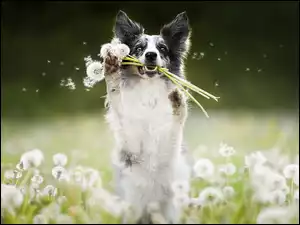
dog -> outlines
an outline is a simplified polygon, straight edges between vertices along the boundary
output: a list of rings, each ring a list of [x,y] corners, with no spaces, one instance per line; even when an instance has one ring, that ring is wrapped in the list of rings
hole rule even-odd
[[[187,160],[187,149],[183,140],[183,131],[188,112],[188,104],[185,95],[167,78],[154,68],[157,66],[166,68],[172,73],[184,79],[184,62],[190,47],[190,38],[191,30],[186,12],[180,13],[169,23],[163,26],[158,35],[146,35],[143,26],[130,19],[124,11],[118,11],[113,31],[115,40],[120,44],[128,46],[130,55],[134,56],[146,66],[121,66],[121,58],[111,51],[107,44],[102,46],[101,52],[107,91],[106,101],[107,105],[106,119],[115,136],[115,147],[112,153],[112,162],[115,169],[116,191],[118,195],[133,206],[136,223],[148,224],[154,222],[147,207],[151,203],[157,203],[160,209],[160,213],[167,223],[177,223],[180,219],[181,207],[173,201],[175,194],[172,185],[177,181],[189,181],[191,174],[191,169]]]

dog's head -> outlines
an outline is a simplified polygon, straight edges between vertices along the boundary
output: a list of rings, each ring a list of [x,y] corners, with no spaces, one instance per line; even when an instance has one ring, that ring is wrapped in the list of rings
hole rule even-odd
[[[146,65],[145,67],[139,67],[138,72],[141,77],[146,78],[160,76],[160,74],[153,70],[155,66],[159,66],[167,68],[173,73],[180,76],[183,62],[183,60],[189,48],[189,43],[190,29],[187,16],[185,12],[178,14],[174,20],[168,24],[163,26],[159,35],[148,35],[144,33],[144,28],[139,24],[131,20],[124,11],[119,11],[117,15],[114,30],[115,37],[130,48],[130,54],[138,58],[140,62]]]

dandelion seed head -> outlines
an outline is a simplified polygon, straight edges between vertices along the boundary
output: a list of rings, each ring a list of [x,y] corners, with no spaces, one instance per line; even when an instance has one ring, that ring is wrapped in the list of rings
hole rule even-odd
[[[72,79],[73,78],[67,78],[66,83],[63,85],[69,88],[71,90],[75,90],[76,88],[76,86]]]
[[[273,207],[265,208],[261,210],[257,218],[257,224],[285,224],[289,221],[290,217],[289,209],[287,207],[283,207],[275,206]]]
[[[54,165],[59,166],[65,166],[67,164],[68,160],[67,156],[66,155],[61,153],[56,153],[58,154],[53,155],[53,157],[52,157]]]
[[[37,167],[41,165],[44,160],[44,156],[41,150],[37,149],[33,149],[33,150],[23,153],[20,160],[20,166],[22,166],[24,170],[26,170],[31,167]]]
[[[233,147],[226,145],[228,144],[222,143],[221,142],[219,149],[219,154],[220,152],[221,156],[226,157],[230,157],[234,155],[236,151],[235,150]]]
[[[33,183],[36,183],[40,185],[41,184],[43,183],[44,179],[42,176],[38,175],[34,175],[31,179],[32,184]]]
[[[214,173],[214,165],[209,159],[203,158],[201,159],[200,159],[195,163],[194,168],[195,176],[200,178],[207,179],[211,177]]]
[[[96,82],[98,82],[104,79],[104,74],[103,67],[101,63],[97,61],[92,61],[94,62],[89,62],[86,68],[86,73],[88,77]]]
[[[252,168],[256,165],[263,165],[267,160],[263,154],[259,151],[257,151],[245,156],[245,163],[246,167],[251,168]]]
[[[281,190],[274,190],[276,191],[269,192],[268,197],[269,202],[272,204],[283,205],[285,203],[286,199],[286,193]]]
[[[296,176],[299,177],[299,165],[295,164],[289,164],[291,165],[287,165],[284,169],[283,172],[284,176],[288,179],[292,179]]]
[[[232,198],[235,194],[235,191],[233,187],[231,186],[227,186],[223,187],[222,191],[225,198],[228,199]]]
[[[23,202],[23,195],[20,190],[13,185],[11,185],[1,184],[1,208],[15,208],[20,207]]]
[[[221,174],[224,174],[228,176],[231,176],[236,173],[236,166],[232,163],[228,163],[226,164],[221,166],[219,170]]]
[[[7,179],[10,180],[15,178],[15,174],[13,170],[7,170],[4,172],[4,176],[6,180]]]
[[[221,191],[217,188],[213,187],[206,187],[200,192],[199,197],[199,201],[201,206],[204,206],[212,204],[212,205],[220,203],[223,199],[223,195]]]
[[[18,170],[13,170],[15,178],[18,179],[22,177],[22,172],[21,172]]]
[[[53,197],[57,195],[57,188],[52,185],[48,185],[42,190],[42,194],[44,195],[53,196]]]
[[[94,169],[90,168],[86,168],[88,169],[85,169],[84,174],[85,178],[87,181],[87,183],[88,187],[92,187],[96,185],[101,186],[99,187],[103,186],[100,184],[102,184],[100,175],[98,171]]]
[[[68,173],[66,169],[64,167],[60,166],[55,166],[52,170],[52,176],[56,179],[61,181],[64,180],[68,180]]]

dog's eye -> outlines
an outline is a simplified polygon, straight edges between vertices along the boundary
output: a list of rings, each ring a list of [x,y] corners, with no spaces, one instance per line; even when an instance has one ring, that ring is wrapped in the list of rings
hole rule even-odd
[[[168,49],[164,46],[160,46],[159,49],[164,52],[168,51],[166,50]]]
[[[139,46],[136,50],[137,52],[141,52],[142,50],[141,46],[140,48]]]

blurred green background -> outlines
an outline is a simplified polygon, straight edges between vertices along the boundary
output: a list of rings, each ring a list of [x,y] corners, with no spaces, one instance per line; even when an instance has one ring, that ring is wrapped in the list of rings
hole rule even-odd
[[[85,75],[84,57],[90,55],[96,60],[101,45],[110,41],[116,13],[120,9],[126,12],[130,18],[141,23],[149,34],[157,34],[162,26],[170,21],[180,12],[187,11],[192,29],[192,47],[186,63],[187,78],[205,90],[221,97],[219,103],[196,96],[207,110],[241,110],[245,111],[278,110],[291,110],[298,113],[299,79],[298,71],[299,27],[299,3],[286,1],[270,2],[161,2],[90,2],[86,1],[62,2],[19,2],[2,1],[1,6],[1,96],[2,118],[12,118],[49,117],[59,115],[73,115],[83,113],[97,112],[103,110],[105,90],[105,83],[98,84],[88,92],[83,85],[82,80]],[[74,91],[60,85],[60,81],[70,76],[77,85]],[[199,59],[200,52],[204,56]]]

